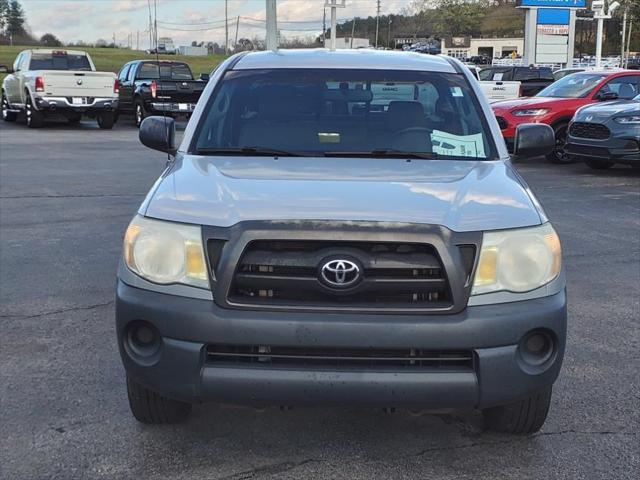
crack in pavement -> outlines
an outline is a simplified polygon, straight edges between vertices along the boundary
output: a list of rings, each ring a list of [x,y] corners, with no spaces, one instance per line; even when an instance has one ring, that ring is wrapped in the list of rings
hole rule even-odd
[[[316,459],[311,458],[296,462],[284,462],[276,464],[265,465],[256,467],[249,470],[235,473],[222,477],[218,477],[217,480],[247,480],[256,478],[256,475],[260,475],[264,474],[269,475],[278,475],[306,464],[317,462]]]
[[[567,434],[588,435],[619,435],[635,437],[639,433],[633,432],[599,431],[582,431],[571,429],[548,432],[541,432],[535,435],[519,437],[515,436],[511,438],[500,440],[481,442],[477,442],[461,445],[434,447],[422,450],[409,456],[414,457],[418,457],[432,452],[443,451],[457,450],[474,448],[480,446],[489,446],[521,442],[533,440],[539,437],[550,436],[558,436]]]
[[[49,198],[92,198],[133,197],[143,196],[147,193],[134,193],[132,194],[87,194],[65,195],[27,195],[5,196],[0,196],[0,199],[26,199]]]
[[[104,303],[95,304],[86,306],[74,307],[30,315],[18,314],[8,314],[0,315],[0,318],[11,318],[28,319],[68,312],[73,311],[91,310],[102,307],[108,306],[114,303],[112,299],[111,301]]]

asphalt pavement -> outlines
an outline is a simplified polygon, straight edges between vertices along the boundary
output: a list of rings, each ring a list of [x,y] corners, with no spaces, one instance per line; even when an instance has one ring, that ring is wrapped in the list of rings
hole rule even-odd
[[[120,122],[113,131],[99,130],[91,120],[77,126],[53,125],[31,131],[22,124],[0,124],[0,479],[149,479],[503,479],[613,479],[640,478],[639,410],[640,322],[640,171],[621,166],[598,173],[581,164],[558,166],[535,160],[516,165],[539,198],[562,238],[568,278],[569,334],[564,366],[554,390],[550,415],[541,432],[529,437],[506,436],[485,431],[479,413],[431,414],[401,411],[390,414],[368,409],[300,408],[286,411],[211,405],[196,406],[188,422],[172,426],[143,426],[130,415],[114,329],[115,274],[124,230],[166,162],[162,154],[142,147],[131,121]]]

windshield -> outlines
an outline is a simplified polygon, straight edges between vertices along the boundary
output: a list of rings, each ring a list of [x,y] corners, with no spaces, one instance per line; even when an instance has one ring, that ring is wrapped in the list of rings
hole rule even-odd
[[[137,79],[163,79],[180,81],[181,80],[194,80],[189,66],[187,64],[177,63],[173,64],[161,63],[159,72],[157,63],[144,63],[140,68],[137,75]]]
[[[53,52],[51,53],[33,53],[31,59],[29,69],[32,70],[63,70],[86,71],[91,71],[91,65],[86,55],[80,54],[68,54],[65,52]]]
[[[271,151],[317,155],[362,155],[373,152],[379,155],[425,154],[420,157],[487,159],[497,159],[495,147],[490,130],[474,93],[463,75],[413,71],[301,69],[231,71],[226,74],[209,101],[195,135],[193,146],[198,154],[223,154],[225,150],[238,155],[238,149]]]
[[[590,73],[574,73],[566,76],[545,88],[536,95],[539,97],[567,98],[580,98],[588,96],[599,83],[608,76],[606,74]]]

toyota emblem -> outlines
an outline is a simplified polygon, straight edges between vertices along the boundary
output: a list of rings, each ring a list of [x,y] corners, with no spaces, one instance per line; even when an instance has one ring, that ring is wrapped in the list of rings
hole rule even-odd
[[[344,288],[352,286],[360,280],[361,276],[360,267],[352,261],[345,259],[333,259],[325,262],[320,269],[320,278],[322,282],[331,287],[336,288]]]

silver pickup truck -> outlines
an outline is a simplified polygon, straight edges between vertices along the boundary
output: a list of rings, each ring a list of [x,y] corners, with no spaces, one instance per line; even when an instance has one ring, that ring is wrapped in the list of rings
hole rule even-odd
[[[134,416],[143,423],[165,423],[184,419],[194,403],[209,402],[288,405],[349,404],[426,409],[478,408],[492,429],[513,433],[531,433],[541,428],[549,409],[552,387],[562,364],[566,334],[566,297],[559,239],[538,201],[512,166],[497,122],[470,71],[455,59],[407,52],[363,51],[329,51],[318,49],[238,54],[216,68],[177,148],[174,119],[151,116],[141,122],[141,143],[173,156],[126,231],[118,278],[116,312],[117,340],[127,375],[129,402]],[[552,129],[545,124],[520,124],[514,147],[518,155],[545,155],[556,145]]]
[[[86,52],[70,50],[34,49],[20,52],[2,85],[2,118],[6,121],[15,121],[20,113],[24,112],[27,125],[33,128],[41,127],[48,116],[62,115],[72,123],[78,123],[84,115],[97,119],[100,128],[109,129],[113,127],[116,119],[119,86],[115,73],[105,72],[97,72],[92,60]]]

